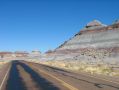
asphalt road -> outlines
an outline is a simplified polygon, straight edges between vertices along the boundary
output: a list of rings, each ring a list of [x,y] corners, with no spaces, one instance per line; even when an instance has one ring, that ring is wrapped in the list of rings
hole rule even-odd
[[[65,70],[53,67],[40,64],[32,63],[33,62],[19,61],[13,61],[13,62],[6,65],[0,70],[0,90],[119,90],[119,83],[114,81],[107,80],[94,77],[88,75],[84,75],[81,73],[75,73]]]

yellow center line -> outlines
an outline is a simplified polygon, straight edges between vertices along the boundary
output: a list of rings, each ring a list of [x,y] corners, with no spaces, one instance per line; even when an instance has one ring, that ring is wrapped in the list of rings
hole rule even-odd
[[[70,90],[80,90],[76,88],[62,80],[56,77],[51,74],[49,74],[44,71],[39,69],[35,66],[32,65],[32,67],[33,67],[39,70],[39,72],[41,72],[55,79],[60,82],[61,82],[62,85],[66,87]]]

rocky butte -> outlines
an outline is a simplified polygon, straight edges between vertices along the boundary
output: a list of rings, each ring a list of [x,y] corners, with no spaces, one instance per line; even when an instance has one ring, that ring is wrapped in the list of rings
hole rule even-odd
[[[99,21],[97,20],[93,20],[95,21],[90,22],[73,37],[66,41],[61,45],[53,51],[51,52],[47,52],[46,54],[47,58],[49,57],[50,59],[59,60],[82,60],[94,62],[97,61],[102,61],[111,63],[115,63],[119,62],[119,22],[118,20],[116,21],[111,25],[106,26],[108,25],[103,24]]]

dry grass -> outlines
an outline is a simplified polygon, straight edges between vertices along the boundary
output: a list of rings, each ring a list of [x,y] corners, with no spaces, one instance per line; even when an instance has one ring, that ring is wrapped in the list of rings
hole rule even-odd
[[[0,68],[5,64],[9,62],[7,61],[0,61]]]
[[[93,65],[85,62],[73,61],[47,61],[45,62],[41,62],[44,64],[56,67],[67,69],[74,71],[81,71],[88,72],[92,74],[96,74],[94,73],[99,74],[101,74],[106,75],[113,76],[117,75],[115,76],[119,75],[119,72],[112,71],[114,70],[109,66],[106,64],[101,64],[103,63]]]

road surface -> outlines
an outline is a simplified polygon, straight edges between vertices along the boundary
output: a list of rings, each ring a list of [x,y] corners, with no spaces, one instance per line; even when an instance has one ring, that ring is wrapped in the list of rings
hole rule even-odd
[[[4,66],[0,71],[0,90],[119,90],[119,83],[114,81],[107,80],[93,77],[88,75],[84,75],[80,73],[75,73],[65,70],[53,67],[40,64],[32,63],[33,62],[19,61],[12,61],[11,63],[4,65]]]

